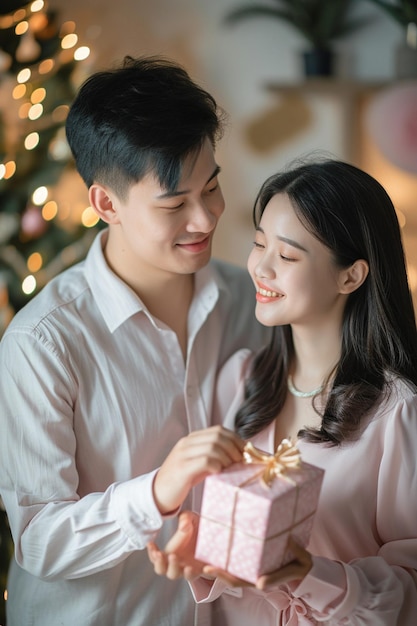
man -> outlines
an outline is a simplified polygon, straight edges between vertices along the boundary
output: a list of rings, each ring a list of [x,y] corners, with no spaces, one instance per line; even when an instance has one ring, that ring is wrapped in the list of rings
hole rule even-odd
[[[259,348],[265,335],[254,316],[254,291],[245,270],[210,261],[213,234],[224,207],[214,150],[222,129],[222,117],[212,96],[195,84],[183,69],[170,61],[154,58],[126,59],[121,67],[94,74],[80,89],[67,118],[67,136],[79,171],[88,188],[91,205],[108,227],[98,235],[85,261],[58,276],[14,318],[0,344],[0,393],[1,403],[0,484],[15,543],[16,562],[12,563],[8,585],[8,626],[184,626],[207,623],[208,616],[198,615],[188,587],[182,580],[174,583],[155,576],[147,557],[146,544],[157,535],[163,545],[176,529],[176,515],[189,489],[207,475],[241,458],[241,442],[232,432],[210,422],[217,369],[240,347]]]

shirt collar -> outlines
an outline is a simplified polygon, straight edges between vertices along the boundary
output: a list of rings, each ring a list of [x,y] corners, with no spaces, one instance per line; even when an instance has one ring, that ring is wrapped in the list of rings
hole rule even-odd
[[[113,332],[129,318],[145,308],[142,302],[132,289],[113,272],[108,265],[105,259],[103,249],[108,233],[108,228],[99,233],[93,242],[86,258],[85,267],[85,275],[95,301],[110,331]]]

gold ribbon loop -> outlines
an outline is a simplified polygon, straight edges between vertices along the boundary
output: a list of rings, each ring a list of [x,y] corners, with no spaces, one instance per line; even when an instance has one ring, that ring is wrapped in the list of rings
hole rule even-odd
[[[261,473],[261,480],[266,486],[270,487],[275,478],[285,473],[288,469],[299,467],[301,462],[301,456],[297,447],[292,443],[290,439],[283,439],[276,450],[275,454],[271,455],[260,450],[254,446],[250,441],[245,444],[243,455],[245,464],[260,464],[265,466]]]

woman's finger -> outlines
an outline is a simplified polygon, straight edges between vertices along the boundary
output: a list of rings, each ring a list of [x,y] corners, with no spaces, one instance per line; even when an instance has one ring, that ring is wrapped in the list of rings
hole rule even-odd
[[[223,570],[220,570],[214,567],[208,565],[203,567],[203,573],[215,578],[219,578],[229,586],[232,587],[242,587],[255,586],[249,582],[242,579],[238,578]]]

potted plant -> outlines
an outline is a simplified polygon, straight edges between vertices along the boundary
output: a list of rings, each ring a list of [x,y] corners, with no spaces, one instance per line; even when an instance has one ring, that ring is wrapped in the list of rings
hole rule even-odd
[[[305,72],[307,76],[314,75],[329,75],[333,73],[333,41],[346,35],[368,22],[368,18],[356,18],[350,15],[351,6],[355,0],[274,0],[277,6],[270,6],[263,4],[249,4],[231,11],[225,16],[225,24],[233,25],[244,19],[259,17],[278,19],[288,23],[301,34],[310,46],[303,54],[305,62]]]
[[[404,29],[405,35],[404,40],[397,48],[395,62],[396,60],[395,70],[398,78],[417,78],[417,0],[399,0],[389,2],[385,0],[369,0],[379,7]]]

